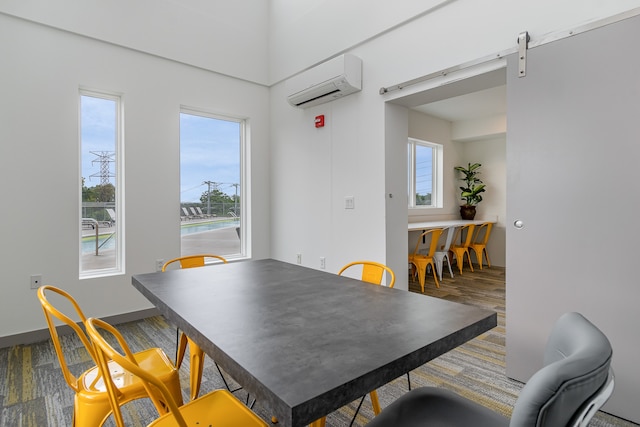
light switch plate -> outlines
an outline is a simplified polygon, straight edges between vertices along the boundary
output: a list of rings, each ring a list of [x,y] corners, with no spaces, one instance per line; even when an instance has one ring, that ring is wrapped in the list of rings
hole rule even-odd
[[[355,209],[354,200],[354,196],[346,196],[344,200],[345,200],[345,204],[344,208],[347,209]]]

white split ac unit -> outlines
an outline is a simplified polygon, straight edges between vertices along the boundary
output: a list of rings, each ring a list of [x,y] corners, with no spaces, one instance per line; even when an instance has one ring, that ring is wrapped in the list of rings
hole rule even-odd
[[[351,54],[343,54],[291,78],[286,85],[288,95],[287,100],[294,107],[306,108],[328,102],[362,90],[362,60]]]

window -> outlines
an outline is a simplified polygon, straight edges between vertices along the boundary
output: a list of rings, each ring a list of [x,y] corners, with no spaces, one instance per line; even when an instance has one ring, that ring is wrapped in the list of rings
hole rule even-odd
[[[122,122],[121,101],[120,96],[81,90],[80,95],[81,206],[80,243],[80,278],[94,277],[115,274],[124,272],[123,258],[122,193],[121,153],[122,149]]]
[[[442,171],[443,147],[442,145],[410,138],[408,142],[408,168],[409,208],[417,208],[442,207]]]
[[[180,181],[181,193],[180,202],[181,252],[183,256],[198,253],[211,253],[229,258],[246,256],[245,244],[246,238],[244,195],[243,163],[245,124],[243,120],[217,116],[203,112],[182,108],[180,115]]]

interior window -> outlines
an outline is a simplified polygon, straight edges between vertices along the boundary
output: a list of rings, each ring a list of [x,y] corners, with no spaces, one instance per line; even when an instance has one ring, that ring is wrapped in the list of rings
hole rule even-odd
[[[242,175],[243,163],[245,124],[243,120],[217,116],[198,111],[183,109],[180,115],[180,183],[181,191],[180,204],[181,252],[182,256],[200,253],[210,253],[230,258],[246,256],[245,244],[246,238],[243,225],[246,217],[243,201],[244,196]]]

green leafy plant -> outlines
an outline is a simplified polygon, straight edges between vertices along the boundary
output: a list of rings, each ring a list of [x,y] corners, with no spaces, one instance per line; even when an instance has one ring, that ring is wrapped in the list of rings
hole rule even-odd
[[[482,201],[481,193],[485,192],[485,185],[478,177],[481,164],[477,163],[471,164],[469,162],[467,167],[458,166],[454,169],[464,174],[464,177],[460,179],[465,182],[465,186],[459,187],[461,191],[461,199],[465,201],[465,206],[474,206]]]

